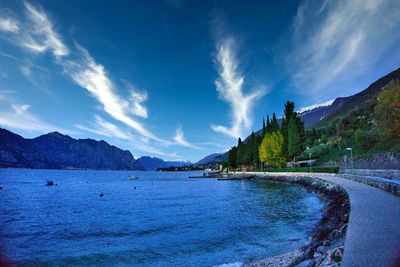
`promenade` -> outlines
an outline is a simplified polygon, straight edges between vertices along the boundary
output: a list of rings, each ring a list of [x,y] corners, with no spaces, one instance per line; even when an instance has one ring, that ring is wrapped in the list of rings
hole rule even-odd
[[[332,174],[304,173],[265,173],[247,172],[247,174],[252,174],[266,178],[269,176],[302,176],[313,177],[325,180],[341,186],[348,192],[351,208],[349,222],[346,235],[343,262],[341,266],[350,267],[360,266],[361,267],[371,266],[376,267],[385,266],[400,266],[400,197],[377,188]]]

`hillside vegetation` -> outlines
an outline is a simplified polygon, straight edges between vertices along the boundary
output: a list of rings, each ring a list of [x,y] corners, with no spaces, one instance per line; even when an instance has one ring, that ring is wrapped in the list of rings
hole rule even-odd
[[[360,155],[367,155],[385,152],[400,153],[400,85],[398,79],[393,79],[373,93],[369,93],[369,98],[364,98],[362,102],[358,103],[351,108],[347,107],[335,116],[322,120],[313,127],[305,129],[301,118],[294,110],[294,102],[287,101],[284,107],[284,116],[279,124],[274,113],[271,121],[267,116],[267,122],[263,121],[263,127],[261,133],[252,133],[244,142],[239,138],[238,145],[231,148],[228,153],[227,165],[232,169],[241,169],[245,168],[249,170],[270,169],[282,168],[286,166],[286,162],[295,162],[311,158],[317,160],[315,165],[324,166],[338,166],[343,159],[344,155],[356,157]]]

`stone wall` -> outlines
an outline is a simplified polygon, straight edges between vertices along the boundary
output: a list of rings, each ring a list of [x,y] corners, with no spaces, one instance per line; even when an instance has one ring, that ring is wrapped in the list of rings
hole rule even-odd
[[[348,174],[364,176],[379,177],[386,179],[396,180],[400,181],[400,170],[398,169],[347,169],[345,170],[341,170],[341,173]]]
[[[353,169],[377,169],[379,170],[384,169],[395,169],[400,170],[400,154],[396,153],[380,153],[382,154],[367,155],[355,157],[353,160]],[[352,165],[349,157],[346,163],[342,160],[339,164],[340,169],[351,169]]]

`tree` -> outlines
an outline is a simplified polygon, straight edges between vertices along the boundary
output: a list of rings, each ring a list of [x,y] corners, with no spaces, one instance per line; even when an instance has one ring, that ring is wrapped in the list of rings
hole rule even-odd
[[[266,132],[266,133],[271,131],[271,126],[269,117],[267,114]],[[265,133],[264,134],[265,136]]]
[[[237,166],[236,162],[237,154],[237,149],[238,151],[237,147],[233,147],[229,150],[228,155],[228,166],[232,168],[236,168]]]
[[[266,132],[266,129],[265,118],[263,117],[262,133],[262,136],[264,136]]]
[[[292,158],[301,153],[303,144],[302,145],[299,126],[295,116],[292,116],[289,123],[288,128],[288,154],[289,158]]]
[[[236,163],[237,165],[241,165],[245,164],[245,145],[242,141],[240,137],[238,140],[237,152],[236,157]]]
[[[265,135],[259,148],[259,158],[261,162],[270,166],[275,167],[281,167],[285,165],[286,161],[285,157],[283,152],[284,138],[281,132],[277,131],[276,132],[268,133]]]
[[[379,129],[391,139],[400,139],[400,84],[396,82],[392,82],[389,86],[384,89],[377,97],[377,103],[374,110],[374,114],[377,120],[378,125]]]
[[[284,135],[284,152],[286,157],[288,158],[289,156],[288,148],[289,130],[288,128],[290,121],[291,118],[294,113],[294,102],[288,101],[287,101],[284,106],[284,117],[282,120],[282,128],[281,126],[283,137]]]
[[[277,120],[276,115],[277,114],[273,113],[273,117],[272,119],[270,129],[271,127],[271,132],[274,132],[279,130],[279,125]]]

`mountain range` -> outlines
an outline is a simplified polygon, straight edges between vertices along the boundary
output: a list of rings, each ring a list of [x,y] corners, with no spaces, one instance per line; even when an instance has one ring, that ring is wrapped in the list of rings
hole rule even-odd
[[[157,168],[174,167],[180,167],[186,165],[202,165],[223,162],[227,160],[228,153],[215,153],[207,156],[193,164],[189,162],[181,161],[165,161],[159,158],[144,156],[136,160],[129,151],[118,148],[102,140],[98,141],[91,139],[75,139],[69,136],[56,132],[49,133],[32,139],[26,139],[8,130],[0,128],[0,167],[48,168],[53,169],[94,169],[117,170],[156,170]],[[340,97],[324,103],[299,109],[297,113],[304,124],[306,128],[322,126],[337,117],[346,115],[349,112],[359,107],[363,102],[373,98],[390,82],[394,80],[400,81],[400,68],[374,82],[365,89],[354,95],[346,97]],[[258,136],[262,134],[262,129],[255,132]],[[244,142],[249,138],[247,137]]]
[[[147,171],[154,171],[158,169],[158,168],[177,167],[187,166],[188,165],[192,165],[192,163],[188,161],[165,161],[162,159],[155,157],[143,156],[139,158],[138,157],[137,162]]]
[[[5,129],[0,129],[0,167],[14,167],[33,168],[56,169],[93,169],[116,170],[143,170],[144,168],[137,162],[129,151],[120,149],[102,140],[98,141],[91,139],[75,139],[57,132],[50,133],[31,139],[26,139]]]

